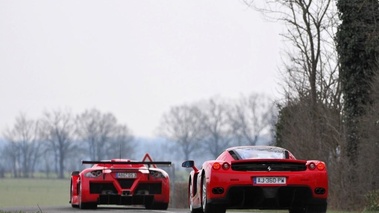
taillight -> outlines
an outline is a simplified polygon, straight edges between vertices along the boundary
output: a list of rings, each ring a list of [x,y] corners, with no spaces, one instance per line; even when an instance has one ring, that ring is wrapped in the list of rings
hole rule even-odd
[[[95,171],[91,171],[89,172],[84,174],[84,176],[90,178],[94,178],[99,177],[102,173],[102,171],[100,170],[93,170]]]
[[[149,171],[151,176],[155,178],[165,178],[164,174],[160,173],[162,172],[156,171],[151,170]]]
[[[212,168],[216,170],[219,170],[221,167],[220,163],[217,162],[213,164]]]
[[[313,163],[310,163],[308,166],[308,167],[310,170],[314,170],[316,167],[317,166]]]
[[[318,163],[317,165],[317,169],[321,171],[325,169],[325,167],[324,163]]]
[[[212,165],[212,168],[215,170],[219,170],[221,168],[225,170],[229,169],[230,168],[230,164],[226,162],[225,162],[221,165],[220,163],[216,162]]]
[[[325,168],[325,164],[321,162],[317,163],[317,166],[316,164],[312,162],[312,163],[309,164],[308,167],[310,170],[315,170],[316,168],[320,171],[324,170]]]
[[[224,163],[223,163],[222,167],[224,170],[228,170],[230,168],[230,164],[226,162]]]

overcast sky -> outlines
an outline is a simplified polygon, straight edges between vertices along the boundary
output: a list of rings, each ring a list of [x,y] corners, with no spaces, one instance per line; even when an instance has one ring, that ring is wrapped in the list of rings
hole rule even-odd
[[[278,92],[281,37],[281,30],[278,24],[265,21],[261,14],[248,7],[240,0],[62,0],[0,0],[0,132],[13,125],[16,117],[24,113],[31,119],[39,118],[45,110],[69,109],[75,114],[81,113],[85,110],[95,108],[104,113],[110,112],[116,116],[120,124],[126,124],[136,136],[153,137],[163,114],[173,106],[195,102],[217,96],[228,98],[236,98],[253,93],[264,93],[274,97]]]

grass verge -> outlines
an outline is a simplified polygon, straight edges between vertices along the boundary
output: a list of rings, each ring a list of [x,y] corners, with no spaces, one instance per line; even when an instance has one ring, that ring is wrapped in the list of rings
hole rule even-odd
[[[69,179],[60,180],[56,179],[0,179],[0,208],[10,207],[31,206],[56,206],[69,205]]]

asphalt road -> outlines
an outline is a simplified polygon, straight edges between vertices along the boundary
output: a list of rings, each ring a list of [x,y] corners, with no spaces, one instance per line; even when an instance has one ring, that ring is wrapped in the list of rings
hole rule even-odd
[[[110,206],[100,206],[95,210],[82,210],[77,208],[73,208],[70,206],[65,206],[45,207],[41,207],[35,206],[37,207],[20,207],[4,208],[0,210],[8,212],[27,213],[56,213],[75,212],[90,213],[88,212],[103,213],[115,212],[134,213],[189,213],[189,209],[169,209],[165,211],[163,210],[147,210],[142,207],[127,207],[121,206],[123,207],[115,206],[116,207]],[[228,211],[226,212],[239,213],[246,213],[246,211],[238,211],[234,210],[232,211]],[[266,212],[264,211],[248,211],[251,213]],[[284,212],[282,211],[276,211],[279,212]]]
[[[161,210],[147,210],[143,207],[129,207],[121,206],[123,207],[115,206],[116,207],[110,206],[100,206],[95,210],[84,210],[76,208],[72,208],[71,206],[65,206],[45,207],[41,207],[35,206],[37,207],[16,207],[0,209],[0,210],[7,211],[15,212],[20,213],[18,212],[29,213],[53,213],[76,212],[82,212],[87,213],[91,212],[102,213],[116,212],[133,213],[186,213],[190,211],[187,209],[169,209],[165,211]]]

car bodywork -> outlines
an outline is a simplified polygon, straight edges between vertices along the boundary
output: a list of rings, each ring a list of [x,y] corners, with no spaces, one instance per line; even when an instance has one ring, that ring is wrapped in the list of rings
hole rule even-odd
[[[328,184],[328,178],[326,166],[324,162],[317,160],[297,160],[292,153],[285,149],[273,146],[239,146],[226,149],[216,160],[205,161],[200,170],[196,167],[194,161],[191,160],[183,162],[182,166],[186,168],[192,168],[189,177],[188,192],[189,208],[192,213],[225,213],[226,209],[258,209],[289,210],[290,213],[325,213],[327,208]]]
[[[94,164],[91,168],[84,169],[81,172],[77,171],[72,172],[70,188],[70,202],[72,207],[84,209],[95,209],[99,205],[143,205],[148,209],[168,209],[170,187],[169,176],[166,172],[155,165],[171,165],[171,162],[165,161],[152,161],[150,156],[146,154],[143,161],[138,162],[127,159],[117,159],[97,161],[82,161],[82,164]]]

